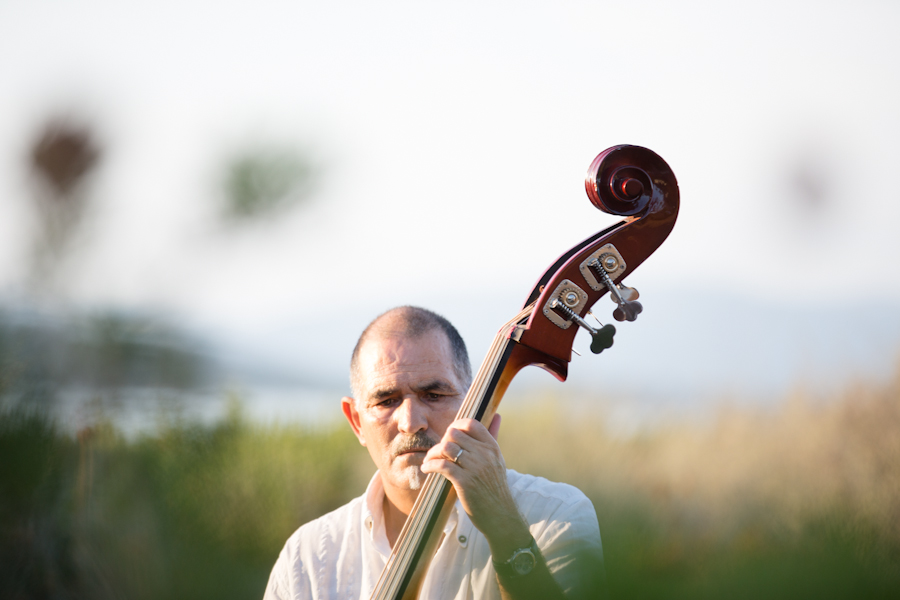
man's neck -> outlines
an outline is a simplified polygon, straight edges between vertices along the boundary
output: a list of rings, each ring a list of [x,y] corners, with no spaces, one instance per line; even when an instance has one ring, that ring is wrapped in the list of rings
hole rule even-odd
[[[383,516],[386,534],[390,547],[393,548],[394,544],[398,537],[414,504],[418,494],[418,490],[398,490],[390,489],[386,486],[384,487],[383,510]]]

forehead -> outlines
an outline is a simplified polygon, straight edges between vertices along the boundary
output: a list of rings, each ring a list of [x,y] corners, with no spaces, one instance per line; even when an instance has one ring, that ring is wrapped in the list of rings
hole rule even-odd
[[[431,380],[442,380],[456,387],[460,386],[453,367],[453,357],[449,342],[441,330],[430,330],[419,336],[413,337],[390,333],[373,336],[360,348],[359,359],[360,390],[365,397],[376,389],[408,387]]]

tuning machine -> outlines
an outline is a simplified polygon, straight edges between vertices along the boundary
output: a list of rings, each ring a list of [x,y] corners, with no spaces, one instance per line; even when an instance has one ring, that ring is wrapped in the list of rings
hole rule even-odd
[[[602,325],[598,330],[589,324],[578,314],[585,308],[589,296],[582,288],[565,278],[557,287],[543,307],[543,314],[552,322],[563,329],[568,329],[573,322],[587,331],[592,336],[591,350],[595,355],[612,346],[616,329],[612,324]]]
[[[642,311],[642,305],[637,301],[639,294],[637,290],[615,282],[625,273],[626,265],[624,259],[615,247],[611,244],[606,244],[586,258],[581,264],[579,268],[587,283],[596,291],[600,291],[605,288],[609,290],[611,299],[618,305],[612,314],[617,321],[634,321]]]

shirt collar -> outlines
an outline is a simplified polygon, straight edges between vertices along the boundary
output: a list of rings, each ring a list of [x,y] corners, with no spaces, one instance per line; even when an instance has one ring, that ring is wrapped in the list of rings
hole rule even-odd
[[[386,558],[390,555],[390,546],[387,540],[383,512],[384,490],[379,471],[376,471],[368,485],[365,494],[365,500],[362,515],[362,526],[372,544],[379,553]],[[445,539],[455,538],[456,543],[465,548],[470,541],[474,526],[457,498],[443,531]]]
[[[363,529],[366,533],[368,538],[378,552],[386,558],[390,555],[390,547],[386,535],[383,512],[384,490],[379,471],[376,471],[368,485],[365,494],[365,500],[362,514],[363,524]]]

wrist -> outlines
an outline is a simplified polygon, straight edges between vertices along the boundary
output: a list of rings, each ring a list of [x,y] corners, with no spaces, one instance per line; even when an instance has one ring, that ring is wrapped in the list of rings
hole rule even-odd
[[[503,580],[507,580],[517,578],[523,578],[532,572],[540,559],[540,552],[534,539],[531,536],[528,545],[520,547],[511,553],[505,560],[502,557],[499,561],[496,556],[492,556],[492,561],[495,571]]]
[[[529,547],[534,540],[527,524],[517,511],[513,514],[507,513],[501,517],[490,519],[491,527],[481,530],[488,542],[491,554],[498,562],[504,562],[518,549]]]

